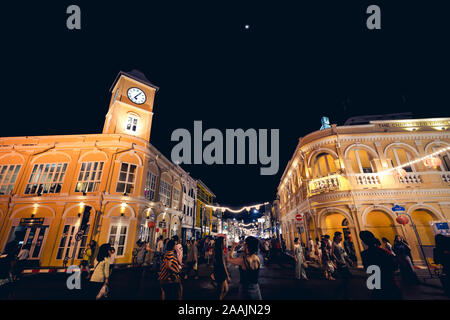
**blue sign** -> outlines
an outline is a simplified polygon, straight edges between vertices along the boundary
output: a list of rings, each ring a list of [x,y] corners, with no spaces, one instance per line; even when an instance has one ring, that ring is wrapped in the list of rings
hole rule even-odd
[[[405,211],[405,207],[400,206],[398,205],[394,205],[396,206],[392,207],[392,211],[396,212],[401,211]]]
[[[436,229],[439,230],[448,230],[449,228],[449,227],[448,223],[444,222],[446,223],[436,223]]]

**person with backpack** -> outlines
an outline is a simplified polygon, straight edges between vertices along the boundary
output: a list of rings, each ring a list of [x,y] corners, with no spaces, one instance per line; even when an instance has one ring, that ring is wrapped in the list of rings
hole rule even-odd
[[[104,298],[108,296],[109,287],[110,267],[110,257],[112,252],[110,243],[106,243],[100,246],[97,257],[97,263],[95,267],[89,283],[89,294],[90,298],[98,300]]]

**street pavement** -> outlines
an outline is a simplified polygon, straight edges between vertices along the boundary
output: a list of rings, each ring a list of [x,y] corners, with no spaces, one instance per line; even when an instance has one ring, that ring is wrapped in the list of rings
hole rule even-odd
[[[332,300],[344,298],[343,292],[338,289],[342,280],[330,281],[324,279],[320,270],[312,266],[307,271],[309,281],[299,281],[294,279],[294,267],[290,258],[286,257],[279,263],[262,264],[260,275],[260,284],[263,300]],[[67,289],[66,282],[69,275],[64,273],[51,273],[47,274],[40,274],[24,275],[20,281],[15,284],[13,300],[61,300],[86,299],[87,282],[83,281],[80,290],[75,289],[71,290]],[[109,299],[118,300],[161,300],[161,295],[156,274],[148,268],[132,268],[115,269],[110,280],[111,293]],[[217,300],[217,292],[210,278],[213,268],[204,263],[199,266],[199,280],[191,278],[183,281],[183,300]],[[449,299],[444,296],[439,279],[435,278],[430,279],[427,270],[416,270],[422,282],[418,285],[407,286],[401,285],[404,299],[421,300],[438,300]],[[365,285],[367,276],[362,269],[351,268],[353,278],[349,281],[347,298],[351,300],[370,300],[370,292]],[[229,292],[224,300],[238,300],[239,272],[237,267],[230,265],[229,269],[231,280]]]

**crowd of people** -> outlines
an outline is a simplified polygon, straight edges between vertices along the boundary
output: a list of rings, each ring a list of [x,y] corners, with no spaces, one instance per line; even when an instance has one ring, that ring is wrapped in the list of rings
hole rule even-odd
[[[153,268],[161,289],[161,299],[174,298],[181,300],[183,296],[183,282],[191,277],[194,281],[199,279],[199,264],[204,263],[210,271],[209,277],[217,292],[217,299],[222,300],[227,295],[231,278],[228,266],[234,265],[239,268],[239,299],[262,300],[259,284],[259,272],[262,263],[267,264],[278,261],[287,252],[285,241],[276,237],[265,239],[259,239],[250,236],[229,246],[225,237],[206,236],[199,240],[193,239],[181,242],[177,235],[166,239],[160,236],[154,247],[141,241],[137,242],[132,254],[132,265],[138,268]],[[300,281],[308,281],[307,269],[313,265],[320,269],[325,279],[330,281],[341,280],[335,291],[336,298],[348,298],[348,282],[353,276],[350,268],[356,265],[357,260],[354,246],[350,236],[337,231],[332,238],[328,234],[305,243],[296,237],[291,255],[295,262],[294,277]],[[371,266],[376,265],[381,269],[381,290],[372,290],[373,299],[401,299],[402,295],[394,275],[399,269],[403,283],[416,284],[419,280],[413,266],[410,246],[405,239],[397,234],[392,245],[387,238],[378,239],[369,231],[361,231],[359,235],[364,248],[361,255],[363,265],[366,270]],[[102,299],[109,296],[110,277],[115,267],[115,248],[106,242],[97,249],[97,244],[93,241],[85,248],[80,266],[88,282],[88,296],[92,299]],[[7,244],[0,258],[0,299],[7,299],[13,283],[19,280],[26,261],[30,255],[29,246],[25,245],[21,246],[14,241]],[[450,286],[450,238],[438,234],[435,239],[434,260],[443,266],[441,277],[445,292],[449,296]],[[259,255],[261,252],[262,262]]]

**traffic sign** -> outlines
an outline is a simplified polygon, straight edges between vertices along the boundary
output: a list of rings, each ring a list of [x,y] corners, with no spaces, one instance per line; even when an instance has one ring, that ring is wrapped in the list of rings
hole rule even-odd
[[[393,212],[406,211],[405,209],[406,208],[398,205],[394,205],[396,206],[392,207],[392,210]]]
[[[298,221],[302,221],[303,219],[303,214],[297,214],[295,217],[296,220]]]

